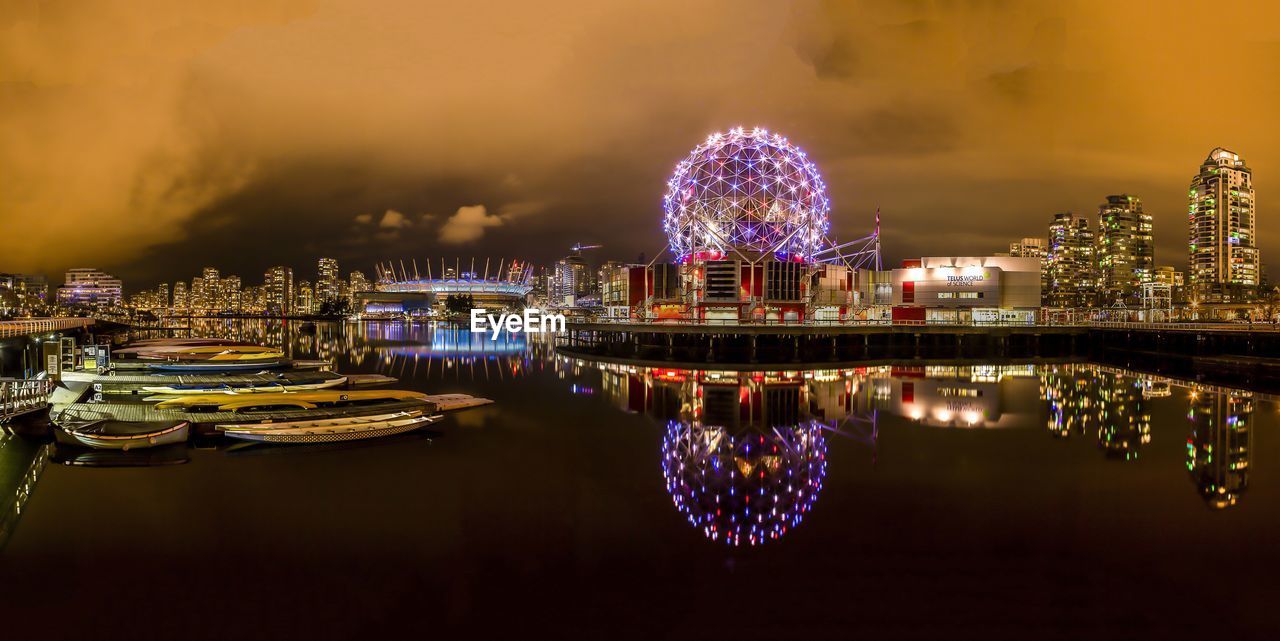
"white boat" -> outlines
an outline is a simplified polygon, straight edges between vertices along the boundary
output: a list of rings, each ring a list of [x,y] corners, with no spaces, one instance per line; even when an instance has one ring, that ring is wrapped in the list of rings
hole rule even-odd
[[[362,440],[395,435],[413,431],[440,420],[442,415],[425,415],[415,412],[400,412],[395,418],[388,415],[356,417],[315,421],[303,421],[238,425],[224,425],[220,427],[223,434],[231,438],[269,443],[292,444],[311,444]]]
[[[107,420],[97,420],[76,424],[65,424],[55,431],[55,436],[60,443],[79,445],[99,449],[125,450],[146,448],[186,442],[189,434],[190,425],[188,421],[165,422],[130,422]]]

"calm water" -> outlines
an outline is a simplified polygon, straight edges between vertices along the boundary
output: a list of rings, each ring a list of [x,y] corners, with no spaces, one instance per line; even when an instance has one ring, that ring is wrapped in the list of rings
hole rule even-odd
[[[199,331],[288,346],[296,356],[332,359],[338,371],[392,374],[406,387],[435,393],[462,392],[493,398],[495,405],[450,416],[435,433],[343,448],[186,449],[186,465],[105,469],[39,464],[46,449],[10,436],[0,443],[0,490],[11,507],[0,568],[8,629],[90,639],[126,636],[332,638],[528,635],[552,629],[568,637],[663,638],[1011,638],[1258,637],[1276,630],[1280,447],[1275,403],[1256,394],[1133,376],[1089,365],[920,367],[749,373],[646,369],[557,359],[548,345],[513,336],[493,343],[458,330],[401,324],[321,325],[314,336],[277,323],[218,321]]]

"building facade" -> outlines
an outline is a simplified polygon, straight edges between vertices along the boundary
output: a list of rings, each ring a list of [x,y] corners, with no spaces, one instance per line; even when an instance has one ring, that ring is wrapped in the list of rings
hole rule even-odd
[[[315,286],[315,298],[318,303],[334,301],[339,298],[342,281],[337,260],[332,258],[320,258],[318,262],[317,279]]]
[[[58,289],[58,303],[69,306],[84,305],[99,307],[118,307],[122,301],[122,283],[120,279],[99,270],[90,268],[74,268],[66,272],[64,285]]]
[[[277,266],[268,269],[264,274],[263,295],[263,311],[269,314],[278,315],[289,315],[292,311],[294,300],[294,290],[293,269],[283,266]]]
[[[1143,284],[1151,281],[1154,267],[1154,244],[1152,238],[1152,220],[1150,215],[1145,213],[1140,198],[1130,195],[1111,195],[1099,208],[1097,236],[1097,263],[1099,271],[1100,299],[1098,304],[1111,305],[1115,303],[1132,304],[1137,302]]]
[[[1048,306],[1062,308],[1082,308],[1095,306],[1097,302],[1097,278],[1095,238],[1087,218],[1068,212],[1056,213],[1049,227],[1049,232],[1046,262],[1048,291],[1046,301]]]
[[[1251,300],[1257,296],[1261,275],[1260,259],[1256,241],[1256,213],[1251,171],[1237,153],[1219,147],[1212,150],[1191,181],[1188,196],[1189,249],[1188,282],[1194,300],[1201,302],[1238,302]]]

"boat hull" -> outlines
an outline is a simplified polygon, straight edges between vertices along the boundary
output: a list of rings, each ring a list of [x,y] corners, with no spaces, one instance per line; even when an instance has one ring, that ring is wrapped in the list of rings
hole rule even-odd
[[[441,419],[439,415],[433,416],[419,416],[404,420],[352,426],[321,428],[263,429],[240,429],[224,430],[223,434],[228,437],[241,440],[280,444],[311,444],[355,441],[379,438],[410,432],[431,424]]]
[[[183,423],[153,432],[123,435],[91,433],[70,428],[58,428],[55,432],[55,437],[60,443],[83,446],[95,449],[128,451],[183,443],[187,442],[190,432],[190,423]]]

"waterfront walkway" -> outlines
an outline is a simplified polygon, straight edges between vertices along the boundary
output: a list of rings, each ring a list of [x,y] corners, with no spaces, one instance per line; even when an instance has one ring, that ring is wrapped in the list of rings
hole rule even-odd
[[[95,324],[94,318],[32,318],[0,321],[0,338],[5,338],[27,336],[45,333],[85,328]]]

